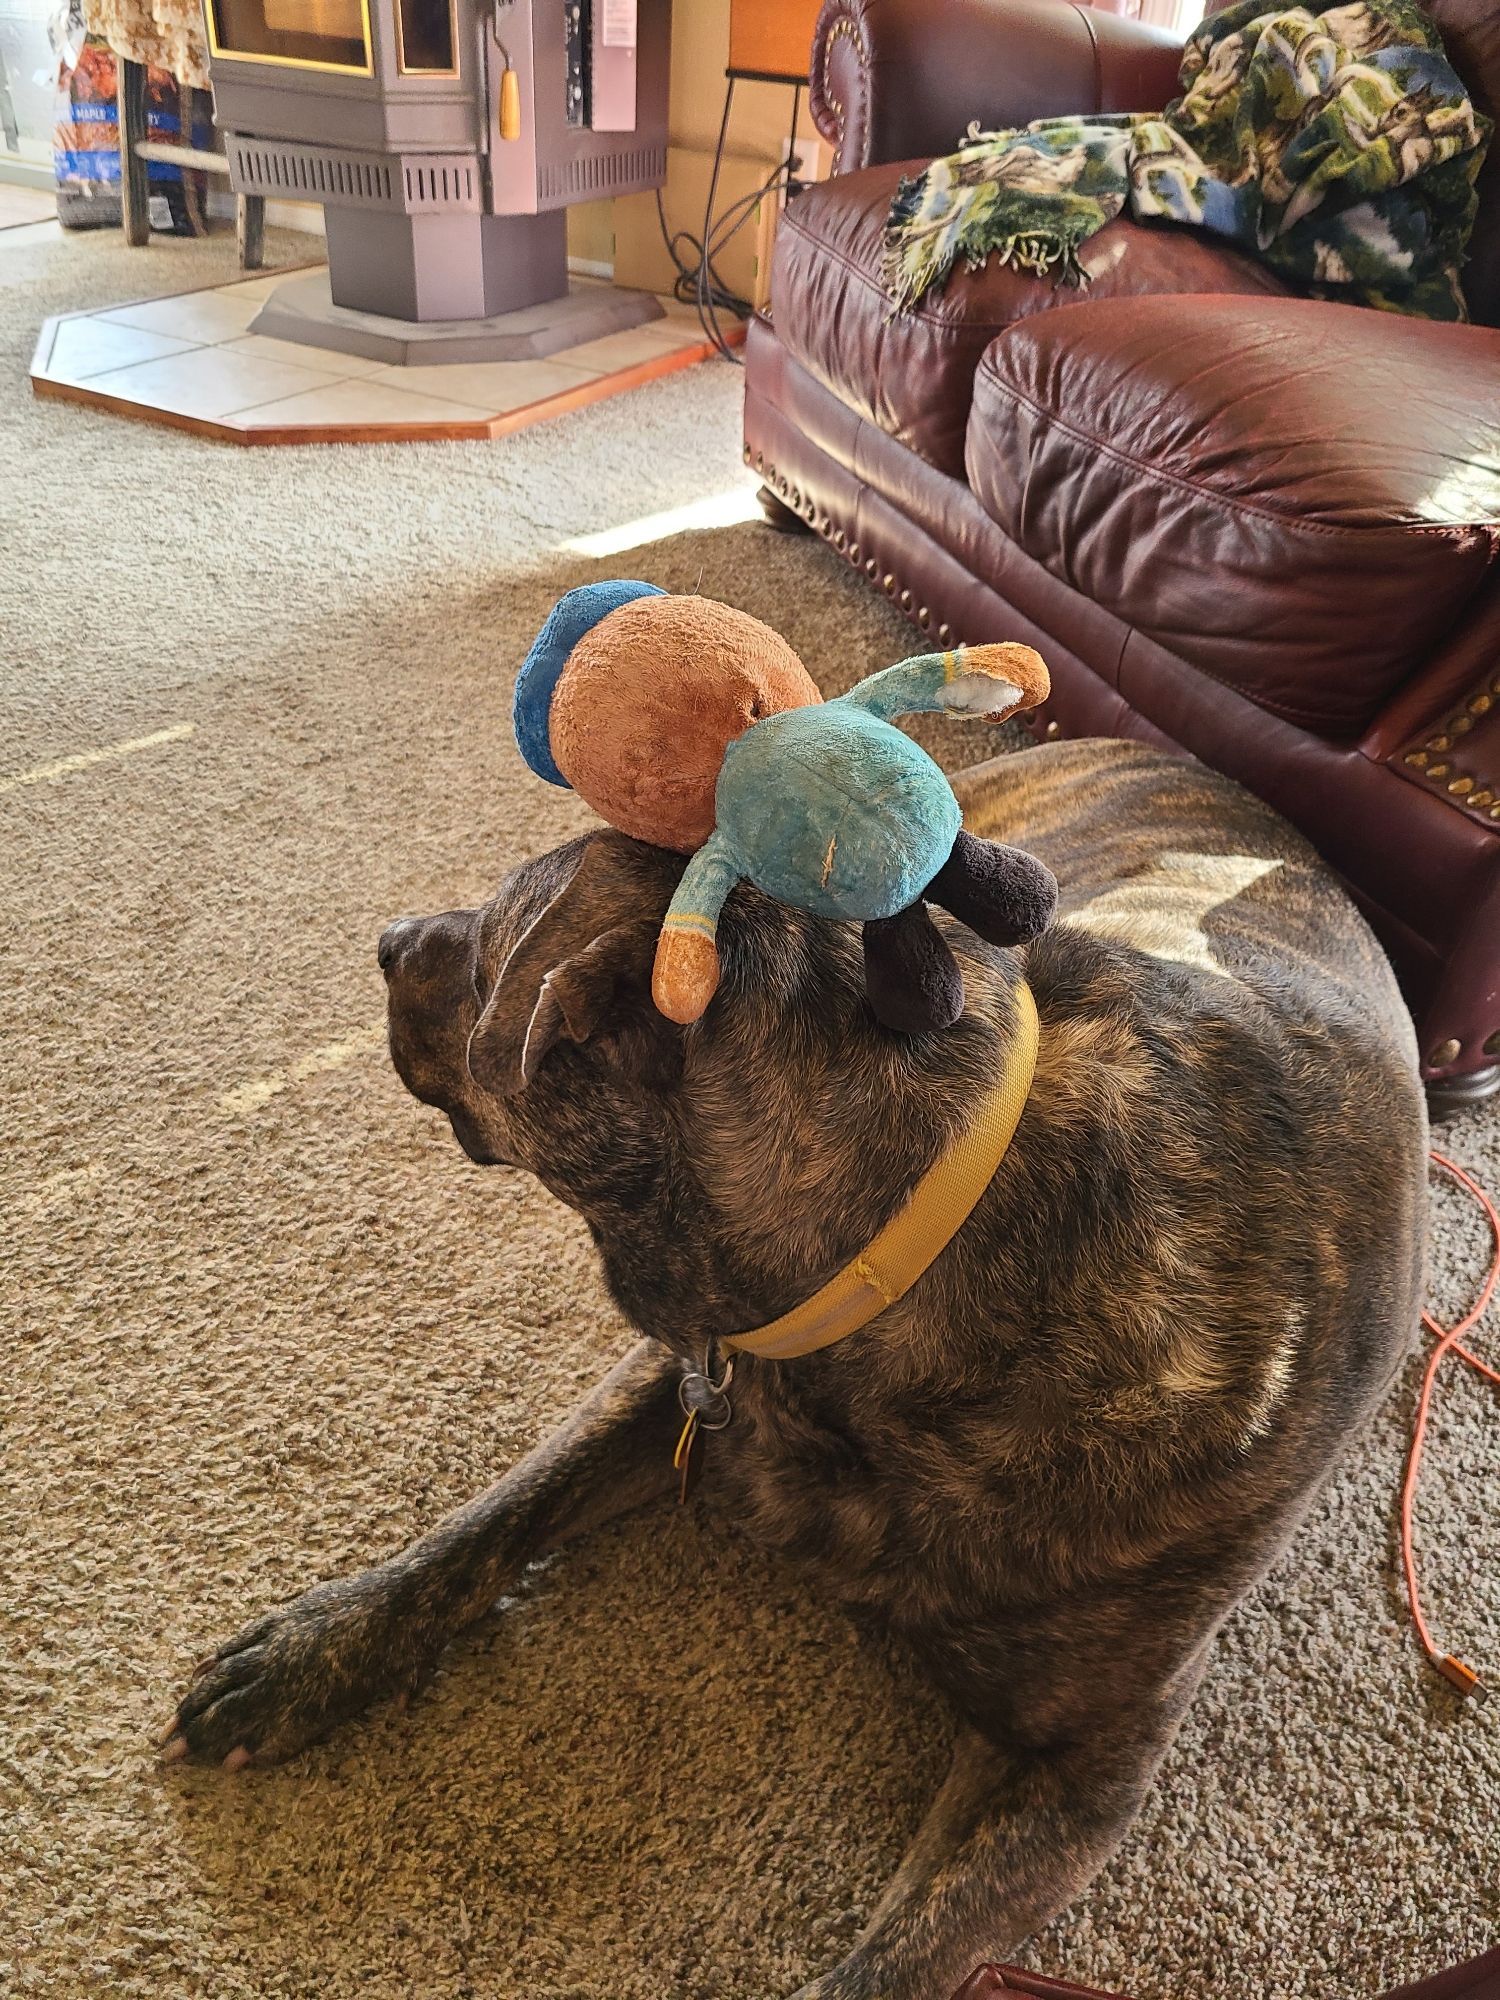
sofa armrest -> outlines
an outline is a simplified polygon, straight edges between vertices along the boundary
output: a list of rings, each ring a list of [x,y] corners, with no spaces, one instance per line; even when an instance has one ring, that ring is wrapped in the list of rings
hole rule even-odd
[[[826,0],[814,32],[808,101],[818,129],[835,147],[835,172],[848,172],[880,162],[932,157],[952,151],[971,119],[996,129],[1023,125],[1037,118],[1100,111],[1159,110],[1176,94],[1182,41],[1165,30],[1061,0],[846,0]]]

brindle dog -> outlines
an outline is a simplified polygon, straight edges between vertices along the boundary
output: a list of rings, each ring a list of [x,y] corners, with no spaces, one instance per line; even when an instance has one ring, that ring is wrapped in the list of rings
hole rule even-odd
[[[741,888],[721,932],[725,982],[705,1020],[683,1031],[659,1016],[648,994],[652,948],[681,860],[603,833],[518,868],[486,907],[393,924],[381,941],[394,1063],[414,1095],[443,1109],[472,1160],[526,1167],[590,1224],[613,1295],[644,1337],[553,1437],[413,1547],[360,1576],[325,1584],[248,1627],[205,1666],[177,1712],[168,1752],[240,1763],[282,1758],[381,1696],[414,1688],[452,1635],[487,1611],[525,1566],[569,1536],[669,1492],[683,1365],[701,1366],[709,1335],[756,1327],[806,1297],[866,1244],[1006,1065],[1018,979],[1030,980],[1042,1024],[1036,1080],[1012,1146],[971,1218],[903,1300],[845,1342],[794,1362],[738,1361],[730,1427],[708,1441],[708,1478],[755,1537],[800,1559],[823,1588],[881,1618],[914,1648],[963,1720],[950,1776],[856,1948],[802,2000],[935,2000],[1076,1897],[1120,1839],[1179,1723],[1223,1618],[1269,1565],[1394,1371],[1416,1322],[1423,1285],[1425,1119],[1411,1028],[1386,963],[1344,894],[1299,837],[1253,798],[1198,766],[1118,742],[1039,747],[958,779],[968,824],[986,836],[1022,842],[1057,873],[1061,920],[1023,953],[994,950],[940,917],[963,964],[969,1009],[950,1031],[913,1041],[883,1030],[866,1010],[857,930],[802,917]]]

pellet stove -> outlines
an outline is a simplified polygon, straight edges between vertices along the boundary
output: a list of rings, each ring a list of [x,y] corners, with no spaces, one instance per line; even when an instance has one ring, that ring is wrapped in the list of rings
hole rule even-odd
[[[216,118],[225,133],[233,187],[240,192],[323,203],[329,244],[327,279],[287,281],[269,300],[255,330],[366,353],[427,361],[540,355],[660,314],[652,296],[595,285],[568,287],[565,208],[573,202],[653,188],[665,180],[671,0],[205,0]]]

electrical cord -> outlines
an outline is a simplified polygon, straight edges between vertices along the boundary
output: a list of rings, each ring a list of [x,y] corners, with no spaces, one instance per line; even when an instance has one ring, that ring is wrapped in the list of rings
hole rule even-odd
[[[1500,1213],[1484,1190],[1463,1169],[1433,1149],[1429,1157],[1435,1165],[1474,1197],[1484,1211],[1494,1241],[1490,1266],[1476,1302],[1462,1319],[1446,1329],[1428,1312],[1422,1313],[1423,1324],[1435,1338],[1423,1376],[1400,1498],[1401,1555],[1411,1615],[1419,1641],[1430,1663],[1462,1694],[1484,1698],[1487,1690],[1477,1671],[1451,1653],[1441,1652],[1432,1636],[1420,1603],[1413,1544],[1413,1513],[1434,1384],[1442,1362],[1452,1352],[1492,1384],[1500,1387],[1500,1374],[1460,1342],[1483,1317],[1500,1282]]]
[[[794,87],[790,150],[765,181],[732,203],[716,221],[714,215],[736,79],[729,76],[700,237],[685,229],[670,230],[660,187],[656,188],[656,205],[662,237],[677,274],[673,286],[673,297],[695,307],[703,332],[721,356],[735,365],[743,365],[720,320],[721,313],[748,320],[754,310],[752,302],[735,292],[722,278],[715,261],[767,197],[780,194],[789,199],[804,186],[796,174],[795,133],[800,112],[801,85]]]

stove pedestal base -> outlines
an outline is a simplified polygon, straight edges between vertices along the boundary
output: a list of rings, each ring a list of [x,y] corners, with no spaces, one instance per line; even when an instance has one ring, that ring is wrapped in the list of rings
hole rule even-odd
[[[388,316],[335,303],[327,269],[286,279],[271,293],[248,329],[251,333],[399,365],[432,365],[538,359],[663,317],[663,306],[653,294],[574,280],[561,295],[492,316],[418,320]]]

